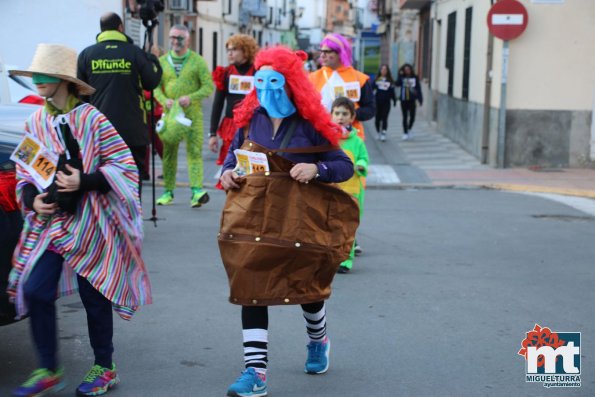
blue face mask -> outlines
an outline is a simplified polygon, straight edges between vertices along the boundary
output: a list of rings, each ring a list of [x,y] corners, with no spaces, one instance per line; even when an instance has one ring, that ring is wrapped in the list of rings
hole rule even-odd
[[[296,108],[290,100],[284,88],[285,84],[285,79],[283,75],[278,72],[271,70],[260,70],[255,73],[254,77],[256,93],[259,102],[262,107],[266,109],[270,117],[277,118],[284,118],[289,116],[296,112]]]

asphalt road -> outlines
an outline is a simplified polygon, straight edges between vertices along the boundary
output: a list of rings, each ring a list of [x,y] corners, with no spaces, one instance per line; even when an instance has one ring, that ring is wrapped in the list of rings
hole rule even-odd
[[[595,333],[593,273],[595,219],[584,213],[545,198],[494,191],[472,190],[370,190],[358,239],[365,252],[356,260],[352,274],[336,276],[328,306],[329,335],[332,339],[331,368],[324,376],[309,376],[303,373],[306,337],[299,307],[275,307],[270,309],[270,345],[269,396],[535,396],[595,396],[595,374],[591,339]],[[177,189],[176,205],[158,208],[159,226],[146,222],[144,253],[153,283],[154,304],[141,309],[131,322],[116,320],[115,357],[123,382],[109,395],[130,397],[221,396],[242,369],[240,309],[227,302],[227,278],[220,262],[216,239],[224,193],[211,190],[211,202],[199,209],[189,208],[189,189]],[[544,388],[540,383],[525,383],[525,361],[517,354],[524,336],[537,323],[556,331],[581,332],[585,347],[582,352],[582,388],[572,390]],[[59,325],[62,362],[66,369],[68,389],[59,396],[70,396],[92,363],[92,353],[87,341],[85,315],[77,296],[59,299]],[[7,396],[36,366],[26,321],[0,328],[0,396]]]

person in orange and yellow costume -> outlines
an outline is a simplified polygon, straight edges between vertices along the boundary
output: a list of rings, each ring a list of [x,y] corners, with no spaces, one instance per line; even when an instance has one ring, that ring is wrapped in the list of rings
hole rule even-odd
[[[365,140],[364,128],[362,122],[371,119],[375,114],[375,103],[372,85],[369,76],[356,70],[352,65],[352,48],[348,40],[340,34],[330,33],[321,41],[320,56],[322,68],[309,74],[309,78],[321,95],[323,104],[330,113],[332,102],[338,97],[344,96],[352,100],[356,107],[356,118],[352,126],[357,129],[358,136]]]

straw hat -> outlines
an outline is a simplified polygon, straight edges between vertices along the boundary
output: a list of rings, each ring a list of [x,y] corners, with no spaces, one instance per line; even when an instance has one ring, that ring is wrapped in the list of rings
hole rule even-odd
[[[51,44],[39,44],[34,55],[31,66],[26,70],[9,70],[9,74],[31,77],[33,73],[37,73],[55,77],[76,84],[79,95],[90,95],[94,93],[95,89],[77,78],[77,52],[73,49],[61,45]]]

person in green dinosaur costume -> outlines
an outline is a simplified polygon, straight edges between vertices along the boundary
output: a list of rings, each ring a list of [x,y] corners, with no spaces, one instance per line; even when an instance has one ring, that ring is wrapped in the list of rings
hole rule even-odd
[[[201,101],[213,93],[214,89],[214,84],[205,60],[195,52],[189,49],[189,30],[183,25],[176,25],[171,28],[169,35],[171,50],[159,59],[163,70],[163,75],[160,85],[154,92],[156,98],[162,105],[165,111],[162,117],[163,125],[158,127],[159,136],[163,144],[163,174],[165,185],[165,192],[157,201],[157,205],[168,205],[173,203],[176,180],[178,147],[182,140],[186,141],[189,180],[192,192],[191,207],[195,208],[207,203],[209,199],[208,193],[203,189],[203,161],[202,157],[203,135],[203,117]]]

